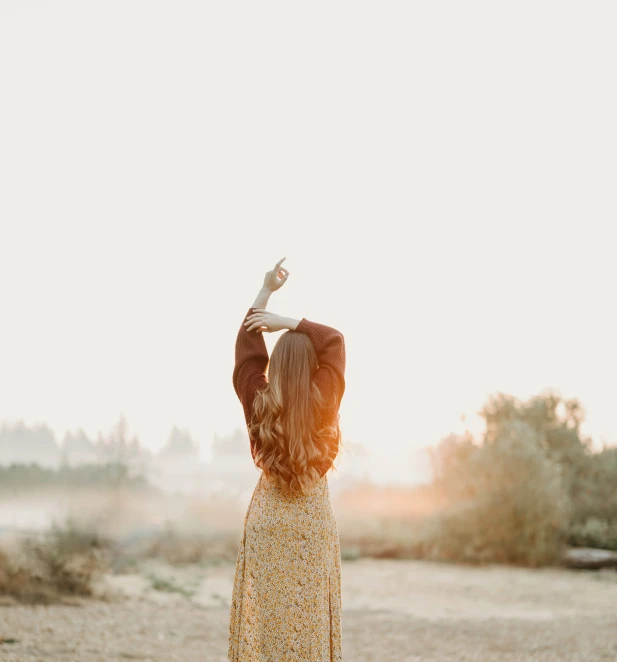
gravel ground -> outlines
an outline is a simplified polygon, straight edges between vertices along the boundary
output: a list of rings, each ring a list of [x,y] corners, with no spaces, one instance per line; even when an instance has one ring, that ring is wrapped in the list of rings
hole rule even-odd
[[[363,560],[343,564],[343,649],[346,662],[520,662],[615,662],[617,658],[617,572],[580,573],[558,570],[530,570],[496,567],[478,569],[417,562]],[[176,569],[155,562],[141,566],[139,574],[108,576],[96,586],[100,599],[79,600],[72,604],[33,607],[7,604],[0,606],[0,636],[17,642],[0,644],[1,662],[110,662],[134,660],[145,662],[226,662],[229,605],[233,565]]]

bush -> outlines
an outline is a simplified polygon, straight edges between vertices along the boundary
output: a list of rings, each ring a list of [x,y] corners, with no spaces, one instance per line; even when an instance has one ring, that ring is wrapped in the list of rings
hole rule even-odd
[[[486,422],[486,432],[482,441],[484,446],[489,446],[504,435],[504,430],[515,424],[525,424],[532,430],[539,445],[551,461],[557,464],[560,470],[561,484],[567,500],[569,513],[566,540],[570,545],[581,545],[616,550],[617,512],[617,448],[606,447],[600,452],[593,452],[591,440],[581,435],[581,424],[584,418],[582,406],[575,400],[565,400],[553,393],[545,393],[522,402],[511,396],[501,394],[491,397],[481,412]],[[449,483],[453,476],[458,498],[471,497],[470,490],[483,489],[471,474],[476,468],[466,464],[467,455],[473,455],[477,444],[468,436],[463,439],[443,442],[434,457],[437,476],[448,477],[441,481],[441,487],[452,495]],[[529,489],[537,489],[533,476],[528,476]]]
[[[561,555],[569,520],[569,503],[563,483],[561,468],[544,447],[541,438],[530,425],[522,421],[512,420],[503,425],[490,441],[478,446],[468,437],[447,439],[438,447],[433,456],[436,473],[436,483],[448,497],[449,505],[442,513],[424,522],[418,535],[417,551],[425,557],[449,561],[472,562],[499,562],[537,566],[555,561]]]
[[[617,522],[591,517],[583,523],[576,523],[572,525],[568,533],[568,541],[571,545],[576,546],[587,547],[617,551]]]
[[[168,521],[163,532],[150,540],[142,554],[147,557],[160,558],[173,565],[182,565],[194,563],[226,561],[235,561],[237,556],[239,541],[236,536],[224,531],[216,533],[202,534],[181,530]]]
[[[75,521],[68,520],[64,527],[57,524],[41,536],[28,538],[21,541],[13,553],[0,550],[0,593],[10,596],[21,602],[34,603],[49,603],[63,600],[68,596],[91,596],[93,579],[101,571],[108,567],[110,556],[109,542],[102,539],[93,529],[80,529]]]
[[[587,454],[584,462],[580,463],[577,469],[578,478],[577,483],[578,490],[573,496],[573,527],[581,527],[588,519],[600,519],[611,523],[617,527],[617,448],[605,448],[601,451]]]

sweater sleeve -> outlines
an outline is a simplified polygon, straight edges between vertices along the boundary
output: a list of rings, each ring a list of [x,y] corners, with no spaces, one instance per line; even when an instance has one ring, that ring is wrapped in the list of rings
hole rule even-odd
[[[316,352],[319,366],[315,375],[314,379],[321,393],[329,400],[333,398],[338,409],[345,390],[345,376],[346,356],[344,338],[343,334],[334,328],[307,320],[303,317],[295,330],[307,334],[312,342]]]
[[[235,363],[233,373],[233,385],[244,411],[247,426],[249,425],[251,416],[253,403],[256,392],[267,385],[265,374],[269,359],[263,333],[255,330],[248,331],[248,327],[244,326],[248,316],[253,312],[253,307],[249,309],[243,320],[237,335],[235,347]],[[251,440],[251,450],[254,451],[253,442]]]

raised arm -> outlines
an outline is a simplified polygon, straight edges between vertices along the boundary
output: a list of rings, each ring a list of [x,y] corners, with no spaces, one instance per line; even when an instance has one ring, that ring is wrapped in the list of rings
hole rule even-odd
[[[248,311],[237,334],[235,348],[235,360],[232,379],[234,388],[243,408],[247,425],[250,425],[251,413],[256,392],[267,384],[265,375],[269,357],[263,336],[260,328],[249,328],[246,324],[247,317],[257,309],[265,309],[268,303],[270,295],[286,282],[289,272],[281,266],[284,258],[275,265],[273,270],[266,272],[263,285],[258,294],[252,306]],[[250,447],[253,451],[253,441]]]
[[[266,385],[266,370],[269,358],[263,335],[255,330],[248,331],[244,323],[249,314],[254,310],[250,308],[242,323],[237,335],[235,347],[235,361],[233,373],[233,386],[244,410],[246,420],[248,424],[255,394],[258,390]]]
[[[343,334],[337,329],[302,318],[295,328],[296,331],[304,333],[309,336],[317,355],[319,367],[314,378],[321,392],[328,398],[332,395],[335,397],[335,406],[339,406],[345,390],[345,378],[346,356],[344,338]]]

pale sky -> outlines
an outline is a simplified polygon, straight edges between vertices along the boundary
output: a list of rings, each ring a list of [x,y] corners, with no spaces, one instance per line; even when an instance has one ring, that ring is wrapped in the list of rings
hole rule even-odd
[[[615,227],[617,216],[617,8],[613,2],[310,2],[46,2],[0,0],[0,420],[49,423],[61,441],[66,429],[84,428],[92,437],[111,428],[122,412],[144,445],[158,450],[174,424],[191,431],[206,455],[214,433],[225,434],[245,424],[231,381],[235,335],[269,268],[285,255],[290,281],[271,299],[270,310],[335,326],[346,335],[348,369],[340,421],[345,439],[366,445],[383,475],[408,453],[461,428],[461,414],[472,418],[491,392],[502,391],[525,397],[549,388],[582,400],[595,441],[617,442],[616,396]],[[279,334],[265,337],[270,348]]]

